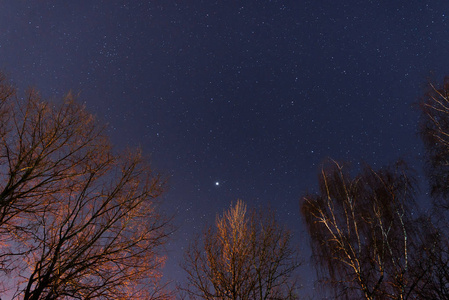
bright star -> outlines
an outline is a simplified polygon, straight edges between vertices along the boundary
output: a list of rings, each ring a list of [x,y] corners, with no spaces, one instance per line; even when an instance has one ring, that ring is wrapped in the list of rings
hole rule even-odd
[[[219,186],[219,182],[218,181],[214,183],[216,184],[214,185]]]

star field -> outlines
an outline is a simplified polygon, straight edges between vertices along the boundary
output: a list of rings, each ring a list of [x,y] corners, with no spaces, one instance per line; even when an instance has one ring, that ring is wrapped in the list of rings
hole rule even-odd
[[[412,107],[421,95],[427,78],[441,80],[448,72],[446,63],[449,46],[449,1],[278,1],[112,1],[3,1],[0,10],[0,67],[20,89],[35,85],[44,97],[59,98],[71,89],[100,120],[109,124],[108,131],[117,148],[141,146],[155,168],[169,178],[169,188],[162,200],[162,206],[179,228],[168,246],[167,280],[182,281],[183,275],[178,264],[189,241],[234,201],[241,198],[253,207],[269,205],[276,210],[281,220],[293,231],[300,249],[307,255],[307,240],[303,235],[304,225],[299,215],[299,199],[302,194],[315,188],[320,164],[328,157],[357,163],[362,161],[379,166],[403,157],[420,167],[415,161],[422,150],[416,134],[417,113]],[[306,265],[302,271],[306,290],[311,290],[310,268]]]

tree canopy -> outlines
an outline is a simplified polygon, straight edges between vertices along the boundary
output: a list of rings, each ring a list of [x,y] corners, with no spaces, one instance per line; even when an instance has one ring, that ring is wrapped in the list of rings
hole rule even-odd
[[[215,227],[211,227],[203,234],[201,242],[197,241],[192,244],[186,255],[183,267],[187,274],[188,286],[182,289],[193,299],[231,299],[235,300],[256,299],[295,299],[294,270],[299,266],[296,251],[291,244],[291,233],[278,223],[271,212],[264,214],[253,211],[248,212],[245,204],[240,199],[236,204],[224,212],[222,216],[217,217]]]
[[[171,228],[165,217],[158,212],[157,200],[164,188],[164,181],[154,172],[138,150],[129,150],[119,154],[114,152],[102,126],[69,93],[60,104],[43,101],[35,90],[29,90],[23,97],[16,94],[16,90],[1,76],[0,81],[0,284],[2,293],[12,294],[14,299],[140,299],[157,298],[160,273],[165,258],[159,253]]]

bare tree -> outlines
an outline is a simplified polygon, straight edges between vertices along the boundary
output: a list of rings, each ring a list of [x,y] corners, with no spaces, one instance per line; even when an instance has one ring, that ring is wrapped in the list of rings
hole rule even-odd
[[[293,272],[299,266],[295,250],[291,246],[291,234],[276,222],[273,213],[264,214],[253,211],[248,213],[245,204],[239,200],[234,206],[224,213],[222,217],[217,217],[215,228],[211,227],[204,233],[202,243],[196,241],[187,252],[183,268],[187,272],[188,286],[183,289],[191,299],[261,299],[296,299]]]
[[[338,297],[353,299],[408,299],[414,296],[417,280],[423,277],[410,272],[415,259],[415,240],[410,208],[413,202],[413,192],[412,185],[404,167],[387,168],[377,171],[368,167],[359,175],[352,178],[347,170],[336,162],[332,162],[330,167],[322,170],[319,180],[319,193],[305,196],[302,200],[301,209],[310,234],[315,262],[319,268],[320,279],[330,284]]]
[[[420,102],[421,114],[420,129],[420,133],[425,145],[426,153],[426,169],[431,188],[432,195],[436,201],[437,206],[441,208],[449,209],[449,205],[446,200],[449,193],[449,77],[446,77],[441,88],[435,85],[430,83],[427,91]]]
[[[77,104],[69,93],[61,105],[42,101],[37,92],[31,90],[22,99],[16,95],[3,76],[0,81],[0,190],[0,281],[14,299],[122,299],[157,298],[160,272],[165,258],[159,254],[160,247],[165,241],[170,227],[166,219],[158,213],[156,200],[163,190],[163,181],[144,161],[139,151],[128,151],[120,155],[113,152],[103,129],[83,107]]]
[[[420,134],[424,143],[426,152],[425,157],[425,168],[430,186],[434,208],[428,222],[430,230],[426,233],[423,245],[421,251],[422,252],[419,265],[423,270],[427,270],[426,280],[420,291],[422,297],[432,299],[449,299],[449,238],[448,240],[449,226],[448,218],[449,206],[448,198],[449,194],[449,77],[446,77],[441,85],[429,83],[427,86],[427,90],[420,102],[421,115],[420,124]]]
[[[416,293],[419,299],[449,299],[449,245],[447,237],[442,229],[435,226],[428,216],[419,220],[419,236],[420,240],[417,258],[413,271],[417,284]]]

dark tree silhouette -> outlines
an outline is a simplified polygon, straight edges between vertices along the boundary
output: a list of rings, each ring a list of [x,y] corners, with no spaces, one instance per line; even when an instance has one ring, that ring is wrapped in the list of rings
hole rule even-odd
[[[400,164],[390,168],[386,168],[376,171],[367,166],[359,175],[354,177],[350,175],[349,169],[335,162],[331,162],[330,166],[323,169],[319,179],[319,193],[303,196],[301,208],[311,239],[314,258],[319,270],[319,276],[322,281],[328,283],[336,297],[352,299],[409,299],[415,295],[415,289],[420,277],[411,272],[415,259],[415,233],[410,211],[414,196],[413,185],[404,166]]]
[[[183,289],[191,299],[231,299],[235,300],[258,299],[295,299],[295,287],[293,277],[294,270],[299,266],[295,251],[291,246],[291,234],[276,222],[273,213],[258,214],[254,211],[247,213],[245,204],[241,201],[237,203],[217,219],[215,228],[211,227],[204,233],[202,243],[196,240],[187,252],[183,267],[187,274],[188,286]]]
[[[430,186],[431,195],[433,202],[434,208],[426,223],[427,226],[422,226],[430,229],[423,236],[419,265],[421,269],[426,271],[426,279],[424,283],[420,288],[420,296],[427,299],[449,299],[449,241],[448,237],[449,229],[448,215],[449,207],[449,97],[449,77],[446,77],[441,85],[429,83],[426,91],[420,102],[420,109],[421,113],[420,124],[420,134],[425,146],[425,170]]]
[[[86,110],[74,101],[70,93],[60,105],[43,101],[35,90],[31,90],[23,97],[16,96],[15,89],[8,85],[5,78],[0,77],[0,280],[4,291],[18,299],[149,299],[158,297],[160,269],[165,259],[159,254],[160,246],[164,243],[170,228],[165,218],[158,213],[156,200],[163,190],[163,181],[142,158],[139,151],[127,151],[122,154],[114,154],[102,128]]]
[[[447,237],[442,229],[435,226],[428,216],[417,221],[419,228],[419,239],[420,237],[417,259],[413,271],[417,282],[416,293],[420,299],[449,299],[449,246]]]
[[[426,151],[425,162],[426,170],[430,184],[432,195],[436,201],[435,204],[441,208],[449,209],[449,204],[446,199],[449,194],[449,77],[446,77],[443,84],[439,87],[433,84],[428,84],[428,89],[424,96],[420,102],[421,115],[420,126],[420,133],[424,143]]]

